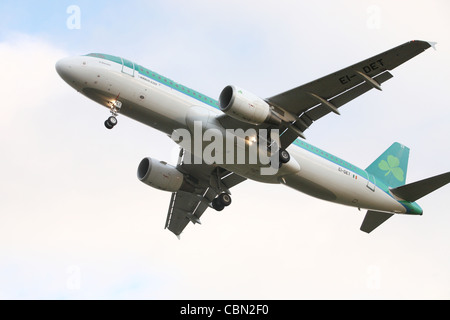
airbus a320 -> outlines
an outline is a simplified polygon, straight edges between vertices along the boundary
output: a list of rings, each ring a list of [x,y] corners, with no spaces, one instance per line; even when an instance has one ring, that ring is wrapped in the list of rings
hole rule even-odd
[[[129,60],[113,55],[97,53],[65,58],[56,63],[57,73],[74,89],[109,109],[110,115],[104,123],[107,129],[113,129],[117,124],[117,115],[122,114],[165,133],[181,146],[177,166],[150,158],[143,159],[138,166],[137,175],[139,180],[152,187],[172,193],[165,226],[178,237],[189,223],[198,224],[207,207],[220,211],[231,204],[230,188],[249,179],[270,184],[283,184],[314,197],[367,211],[360,230],[369,233],[395,214],[422,215],[423,211],[415,201],[450,182],[450,172],[412,183],[406,184],[409,148],[399,143],[394,143],[367,168],[362,169],[306,142],[304,132],[321,118],[331,113],[340,114],[340,108],[348,102],[373,89],[380,90],[382,84],[393,77],[390,71],[434,45],[425,41],[411,41],[299,87],[264,99],[234,85],[225,87],[217,100],[182,85]]]

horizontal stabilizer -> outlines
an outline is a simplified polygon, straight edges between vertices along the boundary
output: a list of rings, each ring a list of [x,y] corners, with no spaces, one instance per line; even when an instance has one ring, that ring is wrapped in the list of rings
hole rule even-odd
[[[375,211],[371,211],[369,210],[366,214],[363,222],[361,226],[360,230],[365,232],[368,233],[372,232],[375,229],[391,217],[393,216],[393,214],[382,212]]]
[[[394,195],[406,201],[413,202],[432,192],[449,183],[450,183],[450,172],[448,172],[443,174],[426,179],[405,185],[391,190]]]

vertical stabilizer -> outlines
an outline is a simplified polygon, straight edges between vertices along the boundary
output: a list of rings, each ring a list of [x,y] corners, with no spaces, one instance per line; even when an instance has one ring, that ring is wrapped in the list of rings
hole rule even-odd
[[[395,142],[379,157],[366,169],[367,172],[375,176],[378,180],[384,182],[388,187],[396,188],[405,184],[409,157],[409,148],[397,142]]]

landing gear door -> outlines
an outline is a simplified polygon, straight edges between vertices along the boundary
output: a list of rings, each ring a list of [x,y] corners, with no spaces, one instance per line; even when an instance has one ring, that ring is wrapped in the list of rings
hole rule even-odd
[[[123,63],[122,68],[122,72],[131,76],[134,76],[134,63],[128,60],[124,59],[122,59]]]

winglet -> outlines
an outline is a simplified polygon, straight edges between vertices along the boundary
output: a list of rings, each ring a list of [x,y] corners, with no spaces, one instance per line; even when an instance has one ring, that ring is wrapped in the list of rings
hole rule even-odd
[[[432,48],[436,51],[437,49],[436,48],[437,42],[428,42]]]

